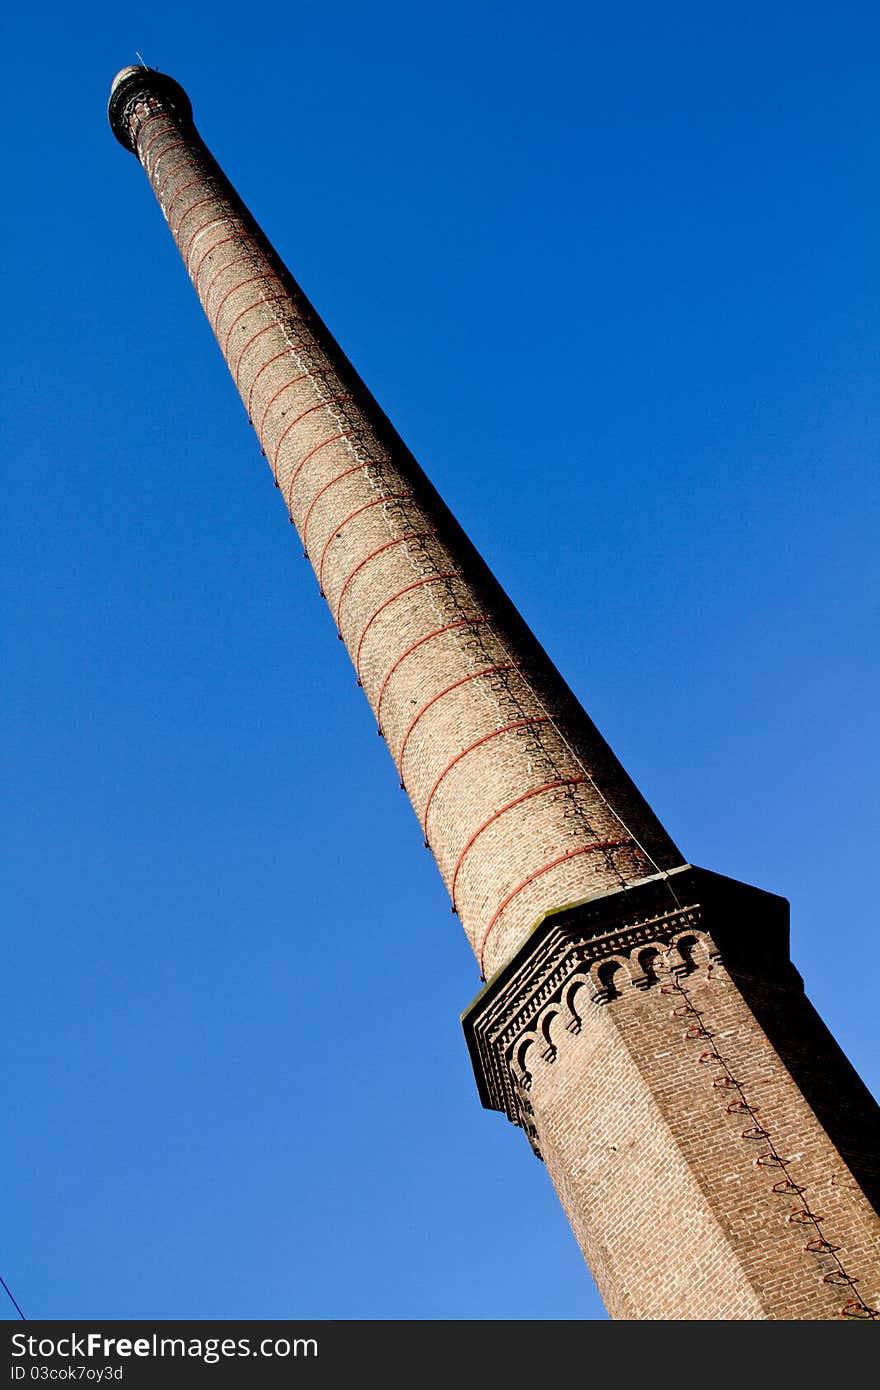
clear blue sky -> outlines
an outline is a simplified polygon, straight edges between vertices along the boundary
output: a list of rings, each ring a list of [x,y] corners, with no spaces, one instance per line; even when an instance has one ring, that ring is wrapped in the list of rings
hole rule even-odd
[[[868,1084],[880,1089],[875,973],[878,788],[877,550],[880,339],[878,13],[871,4],[446,4],[174,5],[158,0],[138,13],[117,4],[21,6],[8,15],[4,80],[7,304],[4,495],[4,1067],[7,1090],[0,1267],[30,1317],[603,1319],[603,1311],[545,1173],[520,1133],[479,1105],[457,1017],[480,985],[475,964],[420,835],[142,172],[111,136],[104,114],[110,79],[139,52],[188,88],[202,135],[689,859],[791,898],[793,955],[813,1000]]]

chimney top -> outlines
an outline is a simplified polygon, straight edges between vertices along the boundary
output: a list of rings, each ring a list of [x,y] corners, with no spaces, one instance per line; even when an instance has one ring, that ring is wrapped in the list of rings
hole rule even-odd
[[[181,86],[173,79],[155,69],[142,65],[133,65],[123,68],[112,81],[108,109],[108,117],[112,131],[121,144],[134,154],[136,150],[127,115],[131,102],[146,97],[159,98],[168,109],[183,121],[192,122],[192,108],[189,98]]]

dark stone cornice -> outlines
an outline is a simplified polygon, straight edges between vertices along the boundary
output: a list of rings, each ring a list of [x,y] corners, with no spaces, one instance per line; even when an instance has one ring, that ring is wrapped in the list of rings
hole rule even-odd
[[[513,1122],[526,1128],[535,1144],[522,1082],[513,1063],[518,1043],[533,1032],[549,1007],[561,1004],[570,984],[587,983],[592,965],[609,957],[631,957],[637,962],[642,948],[654,945],[667,948],[691,930],[710,935],[716,956],[731,968],[766,974],[768,978],[790,979],[788,902],[780,897],[689,864],[645,879],[624,888],[555,910],[541,918],[514,956],[488,981],[461,1018],[483,1106],[504,1111]],[[652,982],[636,963],[632,976],[634,985],[648,988]],[[595,982],[591,998],[602,1003],[606,993]],[[573,1016],[567,1025],[576,1032],[580,1022]]]
[[[132,129],[132,113],[138,104],[148,99],[157,100],[183,123],[191,124],[193,119],[191,102],[185,91],[174,79],[151,68],[143,66],[132,66],[122,70],[113,81],[108,106],[108,117],[112,131],[121,144],[132,153],[136,153],[136,134]]]

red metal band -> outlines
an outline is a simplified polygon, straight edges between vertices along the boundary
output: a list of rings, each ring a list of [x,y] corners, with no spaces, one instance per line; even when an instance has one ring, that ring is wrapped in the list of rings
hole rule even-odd
[[[442,698],[456,689],[476,679],[493,674],[516,669],[516,663],[508,662],[470,673],[449,685],[430,698],[415,715],[406,730],[396,758],[398,769],[403,780],[403,763],[408,742],[413,730],[426,712]]]
[[[392,462],[389,458],[367,460],[354,465],[332,478],[319,489],[309,504],[304,515],[301,531],[301,536],[304,548],[307,552],[307,531],[310,518],[313,508],[323,495],[336,484],[355,473],[374,465],[378,466]]]
[[[246,353],[255,341],[265,333],[280,326],[281,320],[277,318],[261,328],[248,339],[238,356],[234,368],[230,365],[230,369],[237,385],[241,363]],[[272,303],[288,298],[287,292],[265,298],[264,303]]]
[[[157,155],[153,163],[152,173],[146,169],[146,165],[144,162],[144,167],[147,172],[151,183],[155,177],[158,166],[162,158],[167,154],[178,148],[188,148],[188,142],[183,140],[175,142],[161,150]]]
[[[143,151],[139,151],[138,156],[143,166],[146,167],[146,162],[149,152],[156,141],[164,134],[170,132],[167,130],[161,130],[154,135],[148,142]],[[144,129],[151,120],[155,119],[160,115],[165,115],[170,127],[171,131],[176,131],[173,119],[165,113],[155,113],[154,116],[148,118],[140,127],[138,133],[138,145]]]
[[[342,601],[349,586],[357,574],[375,557],[391,548],[409,541],[435,534],[435,528],[399,537],[385,543],[364,557],[346,579],[340,592],[336,607],[335,618],[338,633],[340,631],[340,618]]]
[[[368,630],[376,618],[390,605],[402,596],[423,585],[461,577],[461,571],[454,571],[441,574],[426,576],[410,584],[383,601],[371,615],[367,621],[361,633],[356,647],[355,666],[358,682],[361,683],[360,660],[363,643]]]
[[[561,864],[577,856],[590,852],[621,847],[631,843],[631,841],[618,839],[594,843],[571,850],[537,869],[505,897],[493,916],[485,932],[480,946],[479,961],[481,975],[484,975],[484,959],[487,940],[503,912],[513,899],[535,880]]]
[[[280,436],[277,444],[273,461],[273,471],[277,471],[276,466],[282,443],[290,432],[302,419],[318,410],[334,404],[350,402],[353,397],[346,395],[338,397],[331,397],[312,406],[289,422]]]
[[[246,404],[247,412],[250,419],[251,412],[253,391],[259,378],[267,368],[286,355],[298,351],[298,345],[292,344],[286,346],[283,350],[266,360],[258,369],[252,380],[248,393]],[[257,337],[274,325],[267,325],[250,339],[248,345]]]
[[[186,165],[187,161],[183,159],[168,171],[153,185],[155,194],[160,201],[169,180]],[[200,182],[198,180],[193,182]]]
[[[293,386],[309,378],[311,374],[307,372],[303,372],[286,382],[279,388],[274,393],[264,408],[260,422],[257,428],[258,436],[262,437],[262,431],[270,409],[277,399]]]
[[[174,178],[180,171],[186,168],[188,162],[186,158],[182,158],[159,178],[152,184],[154,193],[161,206],[163,194],[170,180]],[[158,165],[158,157],[156,162]]]
[[[191,275],[196,292],[198,293],[198,281],[202,266],[206,258],[216,250],[226,244],[234,243],[237,239],[234,235],[230,235],[219,240],[207,248],[198,261]],[[221,216],[209,221],[196,230],[189,244],[188,251],[193,247],[198,236],[213,226],[222,226],[225,219]]]
[[[517,797],[500,808],[484,821],[470,837],[460,853],[453,872],[450,890],[453,906],[456,907],[455,896],[457,881],[463,862],[476,841],[484,831],[509,810],[538,795],[559,787],[587,784],[590,780],[584,776],[566,779],[561,779],[543,784]]]
[[[427,838],[427,821],[430,808],[435,794],[441,784],[450,771],[465,757],[479,747],[496,737],[519,728],[550,722],[550,715],[540,715],[519,720],[491,731],[475,741],[459,752],[442,771],[433,785],[429,793],[422,816],[422,826]]]
[[[241,320],[254,310],[261,307],[267,302],[262,296],[259,300],[252,303],[238,313],[231,323],[228,329],[221,347],[225,358],[228,353],[230,339],[233,332]],[[267,272],[267,276],[271,274],[271,272]],[[259,279],[264,277],[255,277]]]
[[[230,288],[223,296],[213,312],[213,318],[218,321],[223,308],[228,299],[239,290],[250,284],[266,279],[272,274],[268,271],[264,271],[257,275],[249,277]],[[222,267],[222,271],[217,271],[218,275],[231,268],[232,264]],[[207,291],[204,300],[207,314]]]
[[[203,179],[200,178],[191,180],[180,188],[173,196],[165,212],[166,219],[168,220],[170,227],[171,210],[180,196],[191,188],[203,184]],[[180,229],[181,222],[173,233],[176,236]],[[189,214],[185,212],[184,217]],[[197,203],[195,206],[201,205]],[[164,181],[162,186],[164,187]]]
[[[188,208],[184,213],[174,233],[175,237],[179,235],[182,228],[183,224],[190,214],[202,206],[217,202],[217,195],[213,193],[210,197],[199,199]],[[196,183],[200,182],[198,179],[191,182]],[[189,184],[184,187],[189,187],[193,184]]]
[[[337,441],[351,437],[353,432],[347,431],[342,431],[329,437],[308,451],[296,465],[291,475],[285,500],[288,510],[291,511],[293,487],[300,472],[307,462],[322,449]]]
[[[218,268],[211,277],[206,286],[202,298],[202,304],[208,314],[207,307],[211,293],[217,280],[227,271],[239,265],[248,264],[254,267],[255,257],[251,254],[236,257],[231,261]]]
[[[474,617],[461,619],[434,630],[416,640],[401,653],[388,670],[380,686],[377,698],[376,715],[378,725],[381,732],[381,712],[382,700],[390,680],[404,660],[413,652],[426,643],[447,632],[465,626],[472,626],[482,624],[488,620],[489,614],[482,614]]]
[[[195,230],[184,247],[179,247],[180,253],[189,274],[189,257],[197,238],[202,232],[215,225],[221,225],[224,221],[224,217],[222,214],[218,216],[213,216],[199,226]]]
[[[136,143],[139,143],[141,137],[147,126],[157,119],[165,118],[170,121],[173,119],[163,110],[154,113],[143,120],[139,126]]]
[[[400,494],[380,496],[359,507],[338,524],[333,527],[323,547],[317,571],[319,586],[323,594],[323,571],[324,561],[330,544],[347,524],[360,514],[376,506],[386,502],[405,500],[412,498],[413,492]],[[303,543],[305,543],[303,530]]]

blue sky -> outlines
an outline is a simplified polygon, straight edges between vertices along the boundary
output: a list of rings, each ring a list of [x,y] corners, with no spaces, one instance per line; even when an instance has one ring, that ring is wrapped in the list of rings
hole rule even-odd
[[[22,7],[8,18],[5,127],[7,305],[4,479],[5,1055],[8,1092],[0,1268],[30,1318],[605,1318],[548,1179],[520,1133],[479,1105],[457,1017],[480,986],[476,967],[369,714],[142,172],[111,136],[104,111],[111,78],[139,52],[188,88],[201,134],[690,861],[789,897],[793,956],[815,1004],[870,1087],[880,1089],[873,959],[878,816],[876,564],[880,338],[877,10],[869,5],[448,4],[436,12],[391,2],[261,6],[243,31],[240,6],[155,3],[135,18],[118,5]]]

